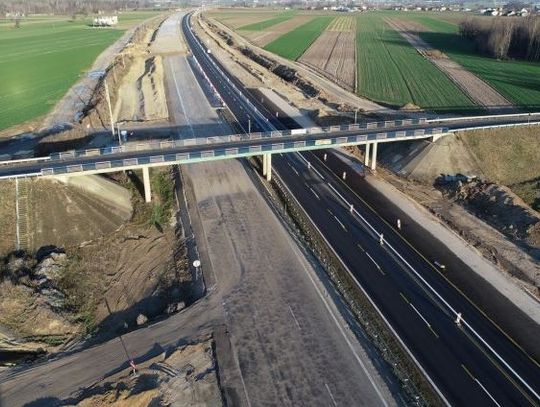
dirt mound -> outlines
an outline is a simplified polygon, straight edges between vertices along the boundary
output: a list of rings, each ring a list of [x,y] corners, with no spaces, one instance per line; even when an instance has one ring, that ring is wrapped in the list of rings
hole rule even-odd
[[[280,64],[273,60],[257,53],[247,47],[242,47],[240,50],[243,54],[259,64],[269,70],[282,79],[294,85],[300,89],[309,97],[317,97],[320,93],[316,86],[301,78],[298,74],[296,70],[285,65]]]
[[[442,188],[451,198],[463,204],[480,218],[491,224],[508,236],[514,239],[524,241],[533,246],[537,246],[540,240],[540,214],[532,209],[507,187],[493,183],[482,181],[474,181],[469,183],[456,182],[447,184]]]
[[[420,111],[421,109],[420,107],[411,102],[410,102],[408,103],[407,103],[400,108],[400,110],[405,111]]]
[[[428,58],[441,59],[448,59],[448,56],[441,51],[436,49],[425,50],[425,54]]]
[[[63,342],[68,336],[80,333],[80,326],[69,312],[65,312],[68,300],[66,296],[61,290],[61,276],[67,265],[67,259],[65,254],[60,252],[54,252],[39,260],[34,257],[23,254],[17,255],[13,254],[6,258],[0,266],[0,324],[16,332],[26,340],[45,341],[51,344]]]
[[[124,77],[118,91],[118,96],[114,110],[114,116],[117,122],[143,121],[168,120],[168,111],[166,103],[165,90],[163,80],[163,68],[161,56],[155,56],[147,58],[140,56],[135,58],[128,72]]]
[[[217,369],[212,340],[205,340],[204,342],[186,345],[168,353],[145,362],[138,366],[137,375],[133,375],[130,370],[125,370],[108,381],[85,390],[78,400],[66,400],[70,403],[82,407],[110,405],[119,407],[124,406],[134,406],[167,405],[191,407],[200,406],[223,406],[218,382]]]

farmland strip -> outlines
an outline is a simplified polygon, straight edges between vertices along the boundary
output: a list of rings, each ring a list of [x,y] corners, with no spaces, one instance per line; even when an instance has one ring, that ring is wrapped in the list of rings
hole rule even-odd
[[[386,22],[397,31],[422,55],[436,66],[443,72],[478,104],[496,112],[502,108],[508,108],[513,105],[494,89],[478,77],[466,70],[460,65],[433,48],[414,33],[414,28],[407,23],[396,19],[386,19]]]
[[[298,15],[290,19],[280,23],[265,30],[261,31],[240,31],[241,34],[259,47],[263,47],[287,33],[312,20],[315,16],[303,15]]]
[[[288,59],[295,60],[299,58],[317,37],[318,38],[328,25],[332,21],[333,17],[325,16],[319,16],[292,31],[283,35],[274,41],[268,44],[265,49]]]
[[[403,105],[411,103],[427,109],[438,111],[468,111],[474,108],[474,104],[450,79],[423,57],[412,47],[395,31],[383,22],[382,18],[383,14],[373,13],[358,16],[357,25],[357,33],[358,93],[374,100],[388,103],[394,105]]]
[[[429,44],[442,51],[465,68],[485,81],[505,97],[517,105],[526,107],[531,110],[538,108],[540,97],[540,64],[519,60],[503,61],[479,55],[472,42],[458,35],[458,28],[456,24],[423,15],[413,16],[408,14],[408,18],[420,23],[427,29],[418,33],[421,38]]]
[[[243,26],[238,29],[248,31],[262,31],[268,28],[288,20],[295,16],[296,12],[294,11],[289,11],[282,13],[275,17],[259,22]]]

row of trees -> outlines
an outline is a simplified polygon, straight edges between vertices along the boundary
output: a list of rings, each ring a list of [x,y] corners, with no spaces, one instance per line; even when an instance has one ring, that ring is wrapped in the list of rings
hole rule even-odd
[[[459,26],[459,31],[461,35],[473,41],[477,49],[482,53],[498,59],[519,58],[534,61],[540,60],[540,16],[530,16],[525,18],[511,18],[505,17],[492,19],[482,18],[470,18],[461,22]]]
[[[0,0],[0,15],[13,14],[25,15],[32,14],[63,14],[67,15],[80,14],[89,14],[96,13],[101,10],[106,11],[122,10],[152,7],[154,3],[150,0]]]

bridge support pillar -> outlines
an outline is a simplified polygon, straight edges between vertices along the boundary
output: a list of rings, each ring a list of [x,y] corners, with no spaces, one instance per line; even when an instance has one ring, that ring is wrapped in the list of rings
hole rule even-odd
[[[272,163],[271,165],[272,155],[269,153],[264,155],[265,157],[265,161],[263,157],[263,159],[265,162],[265,170],[263,171],[263,175],[265,175],[267,181],[271,181],[272,169]]]
[[[149,167],[144,167],[142,168],[143,172],[143,181],[145,198],[145,202],[151,202],[151,187],[150,182]]]
[[[262,157],[262,172],[263,176],[266,176],[267,164],[267,154],[263,154]]]
[[[369,166],[370,157],[370,143],[366,143],[365,146],[364,163],[364,164],[366,167]]]
[[[374,141],[373,146],[373,150],[371,162],[371,170],[375,171],[376,169],[377,151],[377,147],[378,143]]]

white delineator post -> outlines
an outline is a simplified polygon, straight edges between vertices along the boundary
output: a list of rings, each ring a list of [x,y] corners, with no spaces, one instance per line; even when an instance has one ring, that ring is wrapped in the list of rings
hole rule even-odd
[[[151,202],[151,189],[149,171],[149,167],[143,167],[143,181],[145,197],[145,202],[147,202],[147,203]]]

